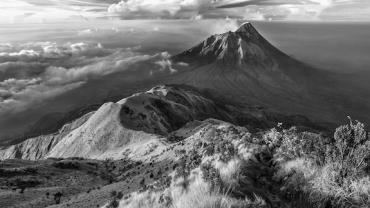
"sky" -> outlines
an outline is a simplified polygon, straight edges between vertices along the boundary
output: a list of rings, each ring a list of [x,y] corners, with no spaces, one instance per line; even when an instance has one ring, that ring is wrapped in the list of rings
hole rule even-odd
[[[0,5],[0,23],[39,23],[61,21],[85,21],[103,18],[136,19],[196,19],[223,18],[234,18],[248,20],[261,20],[272,21],[276,20],[293,21],[370,21],[370,2],[367,0],[120,0],[12,0],[1,0]]]

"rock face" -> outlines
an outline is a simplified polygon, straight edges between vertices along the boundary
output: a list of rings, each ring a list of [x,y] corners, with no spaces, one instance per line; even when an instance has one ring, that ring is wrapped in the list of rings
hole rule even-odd
[[[34,138],[0,151],[0,159],[18,158],[34,160],[50,157],[77,157],[94,158],[121,157],[124,152],[131,148],[150,143],[158,143],[160,137],[164,136],[180,128],[190,121],[201,120],[208,118],[217,118],[229,121],[231,120],[231,116],[209,99],[204,97],[195,91],[174,86],[158,86],[146,92],[135,94],[116,103],[107,103],[101,106],[96,112],[90,113],[63,127],[59,132],[52,135],[42,136]]]

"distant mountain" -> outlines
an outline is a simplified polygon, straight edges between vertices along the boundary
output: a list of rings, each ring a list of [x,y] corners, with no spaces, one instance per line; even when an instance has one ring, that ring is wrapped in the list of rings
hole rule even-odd
[[[276,87],[281,88],[294,85],[298,87],[291,90],[297,90],[303,88],[301,81],[307,80],[318,74],[318,70],[315,69],[290,57],[272,45],[249,23],[245,23],[239,29],[234,32],[229,32],[217,35],[213,35],[201,43],[194,47],[179,54],[172,57],[172,60],[177,63],[181,62],[189,64],[193,68],[197,68],[197,71],[205,71],[204,67],[209,67],[208,72],[213,73],[213,77],[220,75],[236,74],[242,76],[238,80],[245,81],[252,81],[251,85],[257,82],[266,85],[265,87]]]
[[[337,123],[346,118],[346,115],[352,115],[370,122],[369,116],[365,116],[356,106],[362,105],[362,99],[355,100],[351,103],[344,101],[345,97],[352,97],[356,99],[353,92],[342,83],[345,77],[317,69],[291,57],[278,49],[270,43],[255,29],[251,23],[246,23],[234,32],[228,32],[223,34],[213,35],[194,47],[172,57],[175,66],[179,68],[179,73],[170,78],[172,83],[183,83],[203,89],[208,89],[231,101],[245,105],[254,105],[263,106],[285,114],[299,114],[307,116],[316,121]]]

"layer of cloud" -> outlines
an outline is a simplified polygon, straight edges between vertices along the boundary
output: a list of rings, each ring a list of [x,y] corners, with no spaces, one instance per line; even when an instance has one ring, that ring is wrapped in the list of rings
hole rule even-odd
[[[321,20],[320,17],[323,12],[327,9],[339,3],[346,1],[352,1],[350,0],[301,0],[297,1],[287,0],[251,0],[247,1],[233,1],[217,7],[223,9],[228,9],[240,14],[243,19],[256,20],[275,20],[314,21]]]
[[[366,4],[365,0],[204,0],[137,0],[122,0],[121,2],[112,4],[108,7],[108,12],[119,16],[124,19],[150,19],[157,18],[176,19],[183,18],[192,19],[215,18],[222,18],[229,17],[248,20],[276,20],[311,21],[326,20],[326,13],[329,9],[341,6],[347,8],[352,8],[356,13],[360,12],[362,15],[353,14],[358,20],[365,19],[370,20],[370,17],[367,12],[370,11],[370,5]],[[351,11],[347,9],[345,14],[331,10],[331,19],[335,19],[336,15],[340,20],[345,16],[351,15]]]
[[[300,20],[308,21],[329,20],[347,20],[370,21],[370,4],[365,0],[114,0],[110,1],[102,0],[45,0],[41,1],[31,0],[2,0],[0,7],[0,23],[8,22],[9,23],[49,22],[64,21],[88,21],[94,19],[117,17],[124,19],[191,19],[196,20],[214,18],[223,18],[227,17],[252,20],[291,20],[295,21]]]
[[[107,49],[98,43],[71,43],[60,45],[49,42],[41,42],[18,45],[7,45],[7,49],[0,53],[0,115],[4,113],[14,113],[22,111],[46,100],[62,94],[70,90],[77,88],[93,79],[101,77],[113,73],[128,70],[134,64],[149,61],[158,66],[150,69],[160,72],[167,71],[171,72],[176,71],[170,65],[168,61],[169,53],[162,53],[151,55],[147,55],[135,51],[140,48]],[[148,70],[147,74],[152,73]]]

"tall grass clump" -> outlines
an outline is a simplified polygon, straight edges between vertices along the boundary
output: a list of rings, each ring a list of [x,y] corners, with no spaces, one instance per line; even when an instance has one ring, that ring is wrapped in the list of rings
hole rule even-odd
[[[173,181],[170,187],[162,191],[148,191],[140,193],[134,193],[128,198],[121,201],[119,208],[231,208],[263,208],[267,207],[265,201],[256,195],[253,200],[247,198],[241,199],[237,199],[229,196],[227,192],[221,191],[221,189],[213,189],[209,183],[204,180],[200,173],[199,168],[189,176],[190,184],[185,189],[181,184],[181,180],[179,177],[178,181]]]

